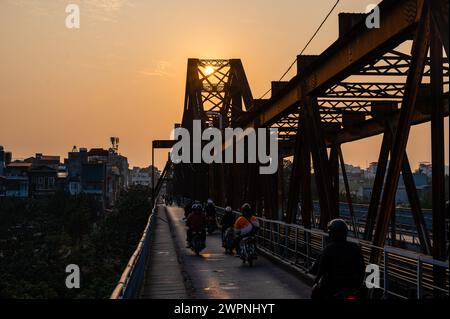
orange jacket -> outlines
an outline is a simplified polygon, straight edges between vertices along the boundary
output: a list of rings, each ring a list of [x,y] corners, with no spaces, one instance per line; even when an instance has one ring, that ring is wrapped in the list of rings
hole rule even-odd
[[[256,217],[257,216],[252,216],[252,217],[248,219],[242,216],[240,216],[236,221],[234,225],[234,229],[237,234],[241,235],[245,235],[249,233],[253,230],[254,232],[258,227],[259,229],[259,223]],[[249,219],[251,221],[251,225],[249,221]]]

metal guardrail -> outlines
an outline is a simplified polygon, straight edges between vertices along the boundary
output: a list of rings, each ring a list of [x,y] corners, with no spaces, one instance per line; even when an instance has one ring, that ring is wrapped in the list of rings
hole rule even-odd
[[[384,298],[399,298],[403,299],[414,298],[426,298],[433,297],[437,292],[449,298],[449,263],[435,260],[428,256],[402,249],[386,246],[384,248],[376,247],[382,251],[383,260],[379,266],[380,272],[380,288],[383,292]],[[328,240],[328,234],[320,230],[303,228],[303,226],[259,217],[260,229],[256,237],[259,249],[306,273],[320,255]],[[349,240],[360,244],[367,265],[369,259],[370,251],[374,246],[369,242],[349,237]],[[440,267],[443,277],[439,287],[434,284],[433,277],[433,271]],[[216,207],[219,215],[223,214],[225,209],[221,207]],[[233,212],[238,215],[238,211]]]
[[[142,236],[122,275],[116,287],[111,295],[110,299],[135,299],[139,297],[143,282],[146,268],[149,258],[150,248],[152,237],[152,230],[157,212],[157,208],[156,203],[150,215]]]
[[[144,281],[145,273],[150,257],[150,247],[153,236],[153,228],[157,214],[157,205],[160,191],[163,183],[170,168],[171,163],[168,161],[165,166],[152,195],[152,201],[153,207],[146,226],[139,242],[125,269],[122,274],[118,283],[110,297],[110,299],[135,299],[139,298],[142,286]]]

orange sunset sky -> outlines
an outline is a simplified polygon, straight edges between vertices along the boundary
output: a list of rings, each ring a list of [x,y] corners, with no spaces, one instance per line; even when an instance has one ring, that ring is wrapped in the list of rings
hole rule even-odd
[[[0,144],[12,152],[15,158],[25,158],[37,152],[65,156],[74,144],[80,147],[109,147],[109,136],[120,136],[120,152],[129,158],[130,165],[147,166],[150,162],[152,140],[169,138],[173,123],[181,121],[187,61],[188,57],[209,58],[241,58],[255,98],[262,95],[270,85],[270,81],[278,79],[306,43],[335,0],[238,0],[216,1],[190,0],[95,0],[0,0]],[[337,12],[362,12],[371,1],[342,0],[305,53],[317,55],[337,39]],[[346,162],[364,167],[378,157],[380,138],[376,137],[342,147]],[[417,167],[418,161],[431,161],[430,134],[428,124],[412,129],[408,151],[413,168]],[[81,28],[69,30],[65,26],[65,6],[70,3],[79,4],[81,12]],[[161,168],[167,154],[160,152],[156,164]],[[446,161],[448,164],[448,117],[446,123]]]

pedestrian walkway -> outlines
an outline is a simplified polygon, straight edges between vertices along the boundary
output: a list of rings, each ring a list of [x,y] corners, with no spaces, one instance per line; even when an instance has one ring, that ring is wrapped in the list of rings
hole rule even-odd
[[[179,265],[174,243],[167,220],[166,210],[164,206],[159,206],[158,211],[158,216],[155,220],[153,241],[151,247],[150,261],[146,276],[141,298],[146,299],[150,298],[155,299],[186,299],[188,296],[185,286],[180,263]]]

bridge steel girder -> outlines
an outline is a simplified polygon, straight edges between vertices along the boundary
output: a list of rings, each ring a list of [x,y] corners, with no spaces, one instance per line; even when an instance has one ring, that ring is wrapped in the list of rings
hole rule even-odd
[[[449,0],[428,0],[431,4],[431,14],[433,21],[434,25],[434,29],[439,36],[440,40],[444,47],[445,51],[447,55],[447,61],[449,58]]]
[[[352,200],[350,190],[348,179],[345,166],[345,163],[341,146],[339,144],[338,151],[339,159],[341,166],[341,168],[344,184],[346,195],[347,202],[352,222],[353,231],[356,239],[360,238],[359,237],[359,232],[358,225],[357,225],[354,213]]]
[[[441,34],[441,39],[434,37],[430,40],[431,73],[431,88],[432,100],[431,123],[432,172],[432,198],[433,220],[433,247],[432,251],[433,257],[438,260],[445,260],[447,255],[446,250],[446,238],[445,221],[446,215],[445,200],[445,169],[444,110],[442,106],[443,93],[443,73],[442,64],[437,62],[442,58],[442,46],[443,42],[448,56],[448,17],[449,1],[445,1],[447,13],[446,19],[447,28],[442,30],[442,21],[438,21],[443,18],[443,13],[436,13],[436,4],[444,5],[444,1],[433,1],[432,10],[434,22],[431,27],[432,32],[436,32]],[[433,272],[434,273],[433,280],[436,287],[444,288],[445,270],[439,267],[434,267]],[[440,297],[443,293],[436,291],[435,296]],[[436,20],[436,14],[439,15]]]
[[[286,221],[289,223],[294,223],[296,219],[297,203],[299,198],[300,190],[300,181],[303,180],[301,175],[303,154],[306,150],[307,140],[306,142],[304,137],[306,130],[300,130],[303,124],[304,118],[304,110],[298,118],[297,132],[295,136],[295,144],[294,148],[291,172],[289,185],[288,198],[287,208],[286,213]],[[308,150],[308,156],[310,154]]]
[[[366,223],[364,228],[365,232],[363,237],[365,240],[372,241],[373,237],[373,231],[375,226],[375,222],[377,217],[378,209],[383,187],[389,155],[389,151],[391,147],[392,143],[392,136],[391,132],[386,128],[383,137],[381,147],[377,164],[377,168],[374,181],[372,188],[372,192],[367,215],[366,219]]]
[[[421,18],[414,37],[412,51],[412,59],[406,82],[405,90],[396,131],[393,141],[391,155],[391,160],[388,165],[386,180],[378,214],[373,244],[378,247],[383,247],[388,229],[389,221],[392,217],[394,213],[395,197],[400,173],[403,163],[409,133],[414,113],[414,107],[422,77],[430,41],[430,17],[428,7],[424,6],[420,13]],[[381,257],[381,253],[378,249],[374,248],[371,253],[370,262],[379,264]]]
[[[249,108],[253,98],[241,61],[237,59],[223,60],[188,59],[184,108],[181,126],[192,133],[193,129],[193,120],[200,120],[202,129],[209,127],[233,127],[236,123],[236,119],[240,117],[244,111],[243,107]],[[184,196],[203,201],[212,196],[218,204],[223,204],[231,198],[225,198],[225,178],[224,165],[217,164],[194,163],[196,164],[175,164],[177,180],[182,186],[178,191]],[[233,167],[227,174],[228,179],[236,174]],[[228,196],[236,197],[236,187],[231,194],[227,191]],[[196,150],[192,148],[192,138],[191,140],[191,163],[193,154]]]
[[[429,29],[432,18],[441,36],[447,32],[441,25],[448,26],[448,13],[437,14],[434,6],[438,2],[441,7],[444,0],[384,0],[379,5],[382,15],[381,28],[368,29],[362,20],[340,35],[339,39],[319,56],[298,56],[298,74],[288,82],[272,82],[272,98],[265,100],[253,99],[241,62],[232,62],[236,73],[232,82],[238,84],[233,91],[230,87],[223,101],[234,106],[222,112],[226,126],[248,128],[279,127],[283,143],[292,145],[283,152],[283,156],[294,154],[294,159],[290,180],[286,220],[291,223],[296,220],[297,203],[299,199],[304,226],[310,225],[313,210],[311,188],[311,155],[319,197],[321,212],[321,229],[325,228],[330,219],[339,215],[339,162],[345,175],[341,144],[384,133],[379,166],[367,218],[364,239],[373,240],[375,246],[383,246],[389,229],[389,223],[395,220],[394,198],[400,172],[405,175],[405,181],[423,251],[428,251],[426,229],[417,199],[417,190],[409,178],[408,164],[405,149],[411,125],[427,122],[434,120],[434,134],[440,134],[442,130],[440,123],[442,116],[448,116],[448,93],[443,95],[443,88],[436,83],[436,73],[448,77],[448,66],[442,67],[442,57],[426,56],[429,39]],[[259,176],[256,165],[248,164],[242,169],[241,165],[220,165],[226,168],[224,183],[227,187],[225,202],[232,203],[233,209],[244,201],[250,202],[259,215],[263,209],[268,217],[273,217],[282,201],[273,196],[279,187],[279,181],[273,176]],[[407,76],[405,86],[398,83],[356,81],[340,82],[353,75],[374,76],[372,75]],[[418,99],[422,76],[431,77],[431,89],[441,94],[430,103],[430,93],[423,95],[429,99]],[[373,114],[378,102],[401,103],[401,107],[380,118]],[[185,103],[184,119],[200,118],[202,114],[200,108],[196,110]],[[396,47],[413,38],[413,49],[411,55],[395,51]],[[202,94],[187,91],[185,99],[198,104],[202,102]],[[387,131],[387,123],[399,123],[395,135]],[[435,144],[434,158],[441,158],[440,148],[441,142]],[[352,207],[348,184],[344,180],[348,203]],[[380,254],[374,250],[371,256],[371,261],[379,261]],[[187,80],[188,87],[195,87],[197,82]],[[346,126],[344,120],[358,118]],[[433,249],[442,244],[443,236],[434,239],[441,241]],[[436,199],[432,205],[441,205],[441,200]],[[439,104],[438,111],[430,111],[430,104],[436,109]],[[386,164],[390,151],[392,162]],[[391,230],[395,238],[395,221]],[[428,5],[431,1],[433,6],[430,14]],[[387,183],[383,182],[387,170]],[[327,147],[332,149],[327,157]],[[448,53],[448,41],[444,46]],[[241,183],[235,183],[241,175]],[[246,107],[243,111],[242,100]],[[304,111],[304,120],[300,119]],[[214,169],[212,174],[219,174]]]
[[[362,21],[341,37],[320,55],[300,74],[293,78],[289,84],[271,99],[265,103],[263,107],[259,107],[249,119],[242,121],[248,127],[259,127],[266,126],[273,122],[283,114],[288,113],[301,99],[302,93],[307,94],[324,91],[331,83],[336,83],[359,70],[366,65],[380,56],[383,52],[387,52],[409,38],[411,33],[416,26],[420,19],[424,0],[410,0],[406,1],[386,0],[379,4],[383,16],[381,28],[368,29]],[[300,82],[305,83],[304,93],[301,88]]]
[[[316,182],[319,195],[320,209],[320,227],[324,230],[326,230],[327,225],[333,215],[333,210],[335,206],[333,192],[331,176],[328,163],[328,159],[324,135],[319,113],[318,111],[316,99],[309,96],[304,96],[302,105],[305,109],[306,121],[305,129],[308,130],[308,135],[310,138],[311,151],[312,155]]]
[[[331,178],[332,187],[333,207],[330,218],[332,219],[339,218],[339,210],[340,212],[339,205],[339,151],[340,145],[335,142],[331,146],[329,158],[329,163]]]

